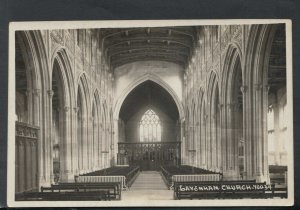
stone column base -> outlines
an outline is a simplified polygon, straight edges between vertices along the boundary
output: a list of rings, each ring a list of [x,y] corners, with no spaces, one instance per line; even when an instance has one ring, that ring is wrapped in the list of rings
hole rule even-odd
[[[257,175],[256,177],[256,181],[259,182],[267,182],[265,183],[270,184],[270,179],[268,175]]]
[[[40,191],[40,187],[43,187],[41,186],[46,187],[51,186],[52,180],[54,180],[49,178],[48,180],[43,177],[40,177],[39,180],[39,186],[38,187]]]
[[[60,182],[72,182],[76,181],[74,179],[74,174],[72,172],[68,171],[66,172],[62,172],[60,178]]]
[[[232,170],[226,170],[228,171],[223,171],[223,180],[240,180],[240,175],[239,177],[238,171]]]

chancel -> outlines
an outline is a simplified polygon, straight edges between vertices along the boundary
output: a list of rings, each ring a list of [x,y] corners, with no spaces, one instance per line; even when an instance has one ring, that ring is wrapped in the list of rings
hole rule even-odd
[[[15,77],[16,81],[15,120],[15,198],[20,201],[55,200],[125,200],[135,196],[162,199],[241,199],[246,198],[287,199],[288,150],[287,143],[288,134],[286,72],[286,47],[285,24],[258,24],[254,25],[224,25],[118,28],[71,29],[15,31]]]

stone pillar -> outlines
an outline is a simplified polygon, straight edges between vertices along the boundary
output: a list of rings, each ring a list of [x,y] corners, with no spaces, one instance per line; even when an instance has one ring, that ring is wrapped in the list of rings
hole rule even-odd
[[[79,149],[78,138],[81,138],[79,137],[78,136],[78,117],[79,107],[74,107],[73,110],[74,110],[73,115],[73,134],[72,155],[73,153],[73,171],[75,175],[78,175],[79,173]]]
[[[243,114],[244,118],[243,122],[245,147],[244,152],[245,150],[244,159],[244,178],[247,179],[255,179],[254,170],[255,163],[254,158],[254,152],[253,148],[255,136],[253,135],[254,130],[253,125],[254,127],[254,117],[255,113],[254,106],[254,100],[251,96],[253,95],[254,88],[249,89],[247,86],[244,86],[243,95]]]
[[[89,142],[88,153],[89,163],[88,168],[88,172],[91,172],[93,170],[94,158],[94,153],[93,149],[94,145],[93,138],[93,117],[91,116],[87,119],[89,119],[87,127],[87,138]]]
[[[206,134],[207,132],[206,145],[207,145],[206,149],[207,157],[206,156],[207,164],[207,169],[210,170],[212,169],[212,165],[211,148],[211,117],[209,113],[207,119],[207,123],[206,130],[207,128]]]
[[[226,110],[224,104],[220,104],[219,106],[220,114],[220,131],[221,149],[221,166],[220,171],[223,173],[227,168],[227,143],[226,130],[227,126],[226,121]]]
[[[34,109],[33,118],[33,125],[38,126],[40,126],[40,97],[41,93],[40,89],[34,89],[33,92],[33,111]]]
[[[206,124],[208,115],[204,114],[206,113],[201,113],[202,118],[201,125],[201,138],[200,136],[201,142],[201,152],[200,150],[201,158],[201,168],[207,169],[207,150],[206,133]]]
[[[118,125],[119,127],[119,121],[118,119],[114,119],[114,129],[112,134],[113,136],[114,154],[114,159],[115,159],[114,163],[117,164],[117,160],[118,146],[119,138],[118,140],[119,134],[119,130]]]
[[[247,101],[248,87],[249,86],[243,85],[240,87],[241,93],[242,91],[243,101],[243,123],[242,121],[243,127],[242,135],[243,141],[243,154],[244,162],[243,160],[244,171],[242,173],[242,179],[246,178],[247,176],[246,170],[250,167],[247,167],[246,158],[247,154],[246,149],[246,143],[245,139],[247,139],[247,131],[248,129],[247,129],[248,121],[246,121],[247,119],[247,113],[249,113],[249,110],[247,108],[249,104],[249,100],[247,105]]]
[[[280,165],[280,149],[281,151],[280,144],[280,139],[279,116],[279,105],[277,104],[272,104],[272,107],[274,115],[274,137],[273,142],[274,140],[275,158],[275,163],[276,165]]]
[[[224,169],[223,168],[223,173],[224,179],[232,179],[234,172],[234,157],[235,159],[233,152],[234,143],[233,138],[233,122],[234,108],[234,104],[231,103],[227,104],[226,105],[226,110],[223,111],[226,112],[226,119],[224,119],[224,123],[226,124],[226,129],[224,133],[226,134],[226,138],[225,145],[226,143],[225,149],[225,153],[226,165]]]
[[[97,138],[98,140],[97,133],[98,135],[97,128],[97,120],[96,122],[97,118],[95,117],[93,117],[92,127],[93,129],[93,135],[92,133],[93,141],[93,171],[97,170],[97,165],[98,161],[97,154],[98,143]]]
[[[196,142],[195,141],[196,149],[195,147],[196,152],[195,157],[196,155],[196,161],[195,165],[196,167],[200,167],[201,159],[201,144],[200,139],[201,141],[200,134],[200,123],[201,122],[197,121],[195,126],[196,126],[195,140]],[[196,117],[197,119],[198,121],[199,119],[198,120],[199,114],[199,112]]]
[[[33,96],[32,97],[33,93],[33,90],[29,89],[27,89],[25,93],[27,97],[27,123],[29,124],[33,124],[33,98],[32,100]]]
[[[186,162],[185,163],[186,155],[186,141],[185,134],[186,136],[185,127],[185,121],[181,119],[180,125],[181,133],[181,164],[185,164]]]
[[[254,144],[255,170],[256,180],[260,182],[263,181],[268,181],[267,172],[268,171],[267,167],[268,167],[266,154],[267,145],[266,132],[267,110],[266,101],[267,101],[265,97],[267,96],[266,92],[267,89],[264,88],[262,84],[256,84],[255,87],[255,97],[254,104],[255,102],[254,126],[255,124],[254,131]]]
[[[233,155],[232,162],[232,178],[234,179],[238,179],[239,177],[239,164],[238,159],[239,161],[239,156],[238,152],[239,142],[241,138],[240,130],[239,125],[241,123],[239,120],[239,105],[237,101],[233,106],[233,114],[232,112],[234,118],[233,123],[233,130],[232,141],[233,139],[232,146],[232,157]]]
[[[48,119],[48,123],[49,129],[48,129],[44,131],[48,132],[48,141],[43,141],[43,143],[44,143],[42,147],[45,147],[45,151],[43,148],[44,154],[44,163],[42,163],[43,171],[44,171],[45,181],[47,178],[45,177],[49,176],[51,184],[52,183],[54,182],[53,165],[53,125],[52,118],[53,114],[52,100],[54,93],[54,91],[53,90],[49,90],[47,91],[48,95],[49,112]],[[47,147],[48,149],[48,150],[46,149]],[[43,160],[38,160],[41,161]]]
[[[71,169],[72,169],[71,160],[72,160],[72,156],[71,131],[71,116],[70,107],[66,106],[65,106],[63,110],[64,114],[63,118],[63,129],[64,127],[62,134],[63,134],[61,139],[62,150],[60,158],[61,158],[61,182],[70,182],[74,181],[74,175]]]
[[[211,169],[214,171],[216,171],[217,163],[217,152],[218,154],[217,147],[217,139],[216,131],[217,133],[216,122],[216,114],[214,111],[211,115],[211,139],[210,137],[211,143],[210,151],[211,155]]]
[[[81,149],[82,153],[81,158],[81,170],[80,168],[81,173],[86,173],[88,169],[88,164],[89,160],[88,159],[88,148],[89,144],[87,136],[87,120],[85,115],[84,117],[82,112],[81,125]]]
[[[262,125],[263,139],[263,155],[262,153],[263,159],[262,157],[263,164],[263,177],[262,181],[266,181],[268,184],[270,181],[269,172],[268,153],[268,130],[267,123],[268,105],[268,96],[270,88],[270,86],[266,85],[265,85],[263,89],[263,100],[262,115],[262,119],[263,127]]]
[[[105,160],[104,152],[105,150],[105,137],[104,124],[105,122],[103,121],[103,117],[102,119],[100,127],[101,126],[101,149],[100,147],[101,151],[100,149],[101,159],[101,168],[104,168],[105,164],[104,166]]]
[[[41,137],[42,132],[40,120],[40,107],[41,93],[40,89],[34,89],[33,92],[33,117],[33,125],[37,126],[41,129],[39,131],[38,145],[41,144]],[[36,155],[35,151],[32,151],[32,158],[33,156],[32,163],[32,169],[34,173],[32,173],[32,176],[34,177],[31,178],[33,181],[32,185],[37,188],[40,189],[38,185],[36,185],[37,175],[38,177],[39,170],[37,170],[37,174],[34,174],[37,166],[36,165],[36,161],[42,161],[40,160],[40,158],[37,160],[36,159],[37,157],[33,155],[35,154]],[[42,148],[41,146],[40,150]],[[45,164],[45,163],[46,162],[42,163]]]
[[[98,137],[98,169],[102,169],[102,158],[103,160],[102,155],[102,126],[101,122],[102,124],[101,120],[100,120],[99,119],[98,128],[98,134],[99,132]],[[101,119],[101,116],[100,118]]]
[[[109,156],[110,158],[110,141],[109,128],[107,128],[106,131],[107,146],[106,151],[107,149],[106,158],[106,168],[109,167],[109,163],[110,159]]]
[[[218,168],[219,172],[222,172],[223,170],[223,163],[224,165],[223,159],[223,155],[225,150],[224,146],[227,146],[223,144],[225,143],[222,141],[223,131],[222,127],[223,125],[223,117],[224,119],[223,113],[223,107],[224,107],[222,103],[219,104],[218,105],[218,117],[219,115],[218,124],[218,157]]]

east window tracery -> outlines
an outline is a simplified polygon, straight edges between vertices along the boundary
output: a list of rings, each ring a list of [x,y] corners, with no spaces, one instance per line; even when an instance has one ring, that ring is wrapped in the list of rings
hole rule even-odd
[[[161,126],[161,122],[158,116],[153,110],[150,109],[145,112],[140,121],[140,141],[143,142],[154,142],[161,141],[161,133],[162,131]]]

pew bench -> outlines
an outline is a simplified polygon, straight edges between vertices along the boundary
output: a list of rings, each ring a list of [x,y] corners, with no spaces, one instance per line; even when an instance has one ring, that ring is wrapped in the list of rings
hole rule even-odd
[[[94,183],[88,182],[90,183],[66,183],[52,184],[51,187],[41,187],[41,192],[58,192],[71,191],[80,192],[99,191],[106,191],[108,196],[110,199],[114,199],[121,200],[121,182],[112,182],[98,183]]]
[[[80,191],[78,192],[74,191],[54,192],[50,191],[46,192],[28,192],[16,195],[16,200],[21,201],[73,201],[94,201],[107,200],[111,200],[110,194],[108,190],[98,190],[96,191],[90,191],[84,192]]]
[[[174,182],[174,200],[181,199],[232,199],[253,198],[274,198],[274,185],[267,185],[265,182],[261,183],[257,183],[253,181],[247,181],[220,181],[214,182],[210,181],[206,182]]]
[[[276,185],[275,183],[274,192],[274,197],[279,198],[287,198],[288,196],[288,190],[286,185]]]
[[[76,176],[75,177],[75,182],[78,183],[87,183],[91,182],[96,183],[117,182],[121,182],[122,191],[123,190],[125,190],[129,188],[139,173],[139,168],[138,166],[132,167],[118,167],[110,168],[103,170],[93,172]]]

